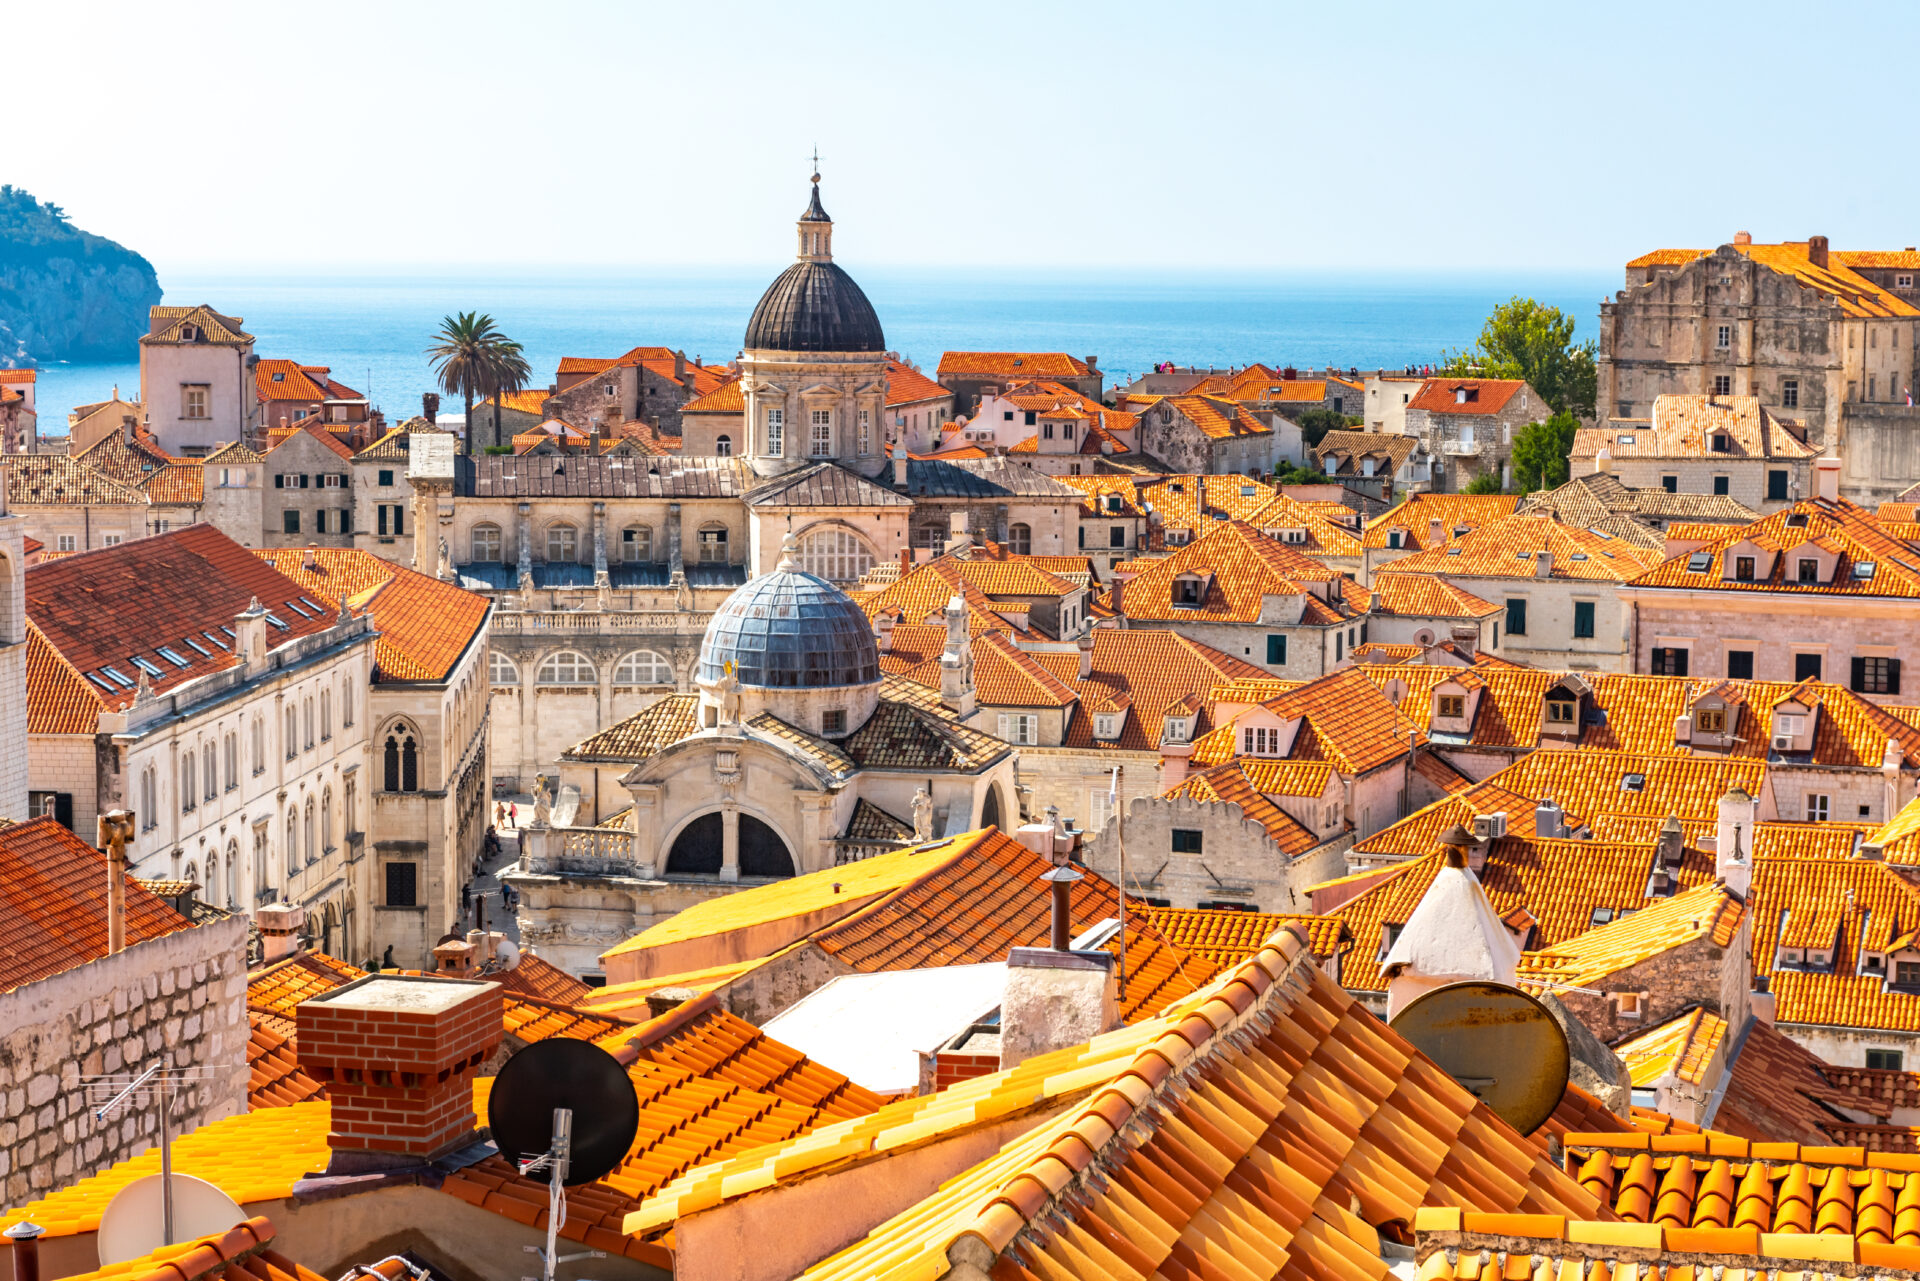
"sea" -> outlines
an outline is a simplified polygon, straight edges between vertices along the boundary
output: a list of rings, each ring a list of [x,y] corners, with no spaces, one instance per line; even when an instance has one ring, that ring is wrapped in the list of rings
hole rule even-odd
[[[1274,367],[1392,369],[1437,362],[1445,351],[1471,346],[1489,310],[1513,296],[1529,296],[1576,316],[1579,340],[1597,336],[1599,301],[1618,285],[1617,270],[1438,274],[1330,271],[1253,274],[853,268],[879,313],[890,347],[931,375],[945,350],[1058,350],[1096,358],[1112,384],[1123,383],[1159,362],[1220,367],[1263,361]],[[614,357],[637,345],[667,345],[712,364],[734,358],[752,308],[777,269],[489,269],[252,275],[240,271],[162,274],[166,304],[204,304],[243,318],[261,356],[329,366],[335,379],[367,394],[392,422],[419,412],[421,395],[435,387],[425,350],[442,317],[458,311],[483,311],[525,348],[537,386],[550,382],[561,356]],[[36,395],[44,434],[57,434],[71,406],[139,392],[137,351],[120,363],[42,366]]]

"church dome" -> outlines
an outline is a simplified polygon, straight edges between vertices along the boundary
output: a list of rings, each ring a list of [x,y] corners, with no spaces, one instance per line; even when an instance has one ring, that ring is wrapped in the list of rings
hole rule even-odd
[[[882,328],[873,306],[851,276],[832,261],[831,244],[833,224],[820,202],[817,172],[810,202],[798,221],[799,243],[798,260],[772,282],[755,308],[746,331],[744,345],[749,350],[832,353],[883,353],[886,349]]]
[[[745,334],[745,348],[761,350],[815,352],[879,353],[887,349],[877,313],[857,283],[836,263],[804,260],[789,267],[769,286],[753,313]]]
[[[742,687],[801,689],[869,685],[880,681],[877,645],[868,616],[848,595],[827,581],[796,569],[789,549],[778,568],[741,586],[715,612],[704,635],[697,677],[704,684],[720,683],[729,660]]]

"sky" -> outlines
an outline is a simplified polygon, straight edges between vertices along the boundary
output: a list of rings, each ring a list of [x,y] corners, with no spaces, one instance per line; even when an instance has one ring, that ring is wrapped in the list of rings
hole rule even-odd
[[[1909,48],[1920,34],[1920,5],[1853,3],[1843,31],[1808,6],[1689,4],[1065,4],[641,3],[396,0],[166,5],[72,1],[14,6],[8,17],[7,99],[13,107],[0,178],[63,206],[79,226],[122,241],[168,272],[372,267],[726,266],[786,259],[816,145],[839,258],[851,264],[993,269],[1433,271],[1611,269],[1654,246],[1713,247],[1744,228],[1763,241],[1826,234],[1837,247],[1899,248],[1913,241],[1920,169],[1905,160],[1906,80],[1871,70],[1870,47]],[[1843,64],[1795,65],[1799,40],[1851,50]]]

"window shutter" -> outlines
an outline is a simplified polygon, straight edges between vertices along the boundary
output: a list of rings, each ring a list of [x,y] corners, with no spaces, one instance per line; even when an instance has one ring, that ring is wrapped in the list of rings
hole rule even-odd
[[[384,536],[388,534],[388,517],[386,505],[380,505],[377,509],[377,531],[379,535]]]
[[[274,488],[279,489],[284,488],[285,476],[277,473],[274,477]]]
[[[998,736],[1005,741],[1010,741],[1010,717],[1005,713],[998,715]]]
[[[1856,692],[1863,691],[1866,681],[1866,661],[1864,657],[1855,656],[1850,660],[1851,676],[1850,688]]]
[[[1901,660],[1897,658],[1888,659],[1888,674],[1887,693],[1896,695],[1900,693],[1900,676]]]
[[[404,507],[396,505],[393,509],[393,533],[397,536],[404,536]]]

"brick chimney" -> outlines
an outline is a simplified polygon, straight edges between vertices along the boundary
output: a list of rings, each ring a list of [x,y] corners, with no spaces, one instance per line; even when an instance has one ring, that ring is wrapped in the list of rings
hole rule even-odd
[[[502,1039],[502,990],[497,983],[376,973],[299,1004],[295,1014],[302,1067],[326,1085],[332,1101],[329,1174],[353,1174],[419,1165],[473,1142],[476,1123],[472,1100],[472,1076]]]
[[[1829,242],[1827,237],[1823,235],[1816,235],[1808,237],[1808,259],[1814,266],[1824,269],[1829,266]]]
[[[1736,246],[1750,246],[1752,243],[1751,233],[1744,230],[1736,232],[1732,243]]]

